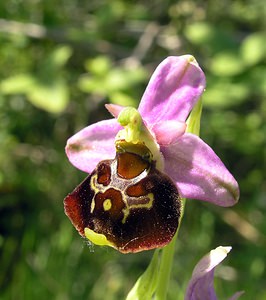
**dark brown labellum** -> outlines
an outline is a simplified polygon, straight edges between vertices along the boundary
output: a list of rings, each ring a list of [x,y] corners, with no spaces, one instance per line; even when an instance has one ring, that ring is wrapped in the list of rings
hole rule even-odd
[[[165,246],[171,241],[177,229],[180,215],[181,203],[177,189],[175,185],[169,177],[155,168],[155,163],[151,160],[151,156],[148,149],[143,145],[124,143],[121,148],[117,147],[116,159],[101,161],[97,166],[93,172],[71,193],[64,199],[65,212],[81,235],[85,237],[85,227],[98,234],[104,235],[110,244],[122,253],[137,252]]]

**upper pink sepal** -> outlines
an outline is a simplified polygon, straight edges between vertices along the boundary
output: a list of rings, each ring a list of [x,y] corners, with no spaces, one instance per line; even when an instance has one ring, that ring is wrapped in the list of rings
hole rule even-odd
[[[186,120],[191,110],[202,94],[205,88],[205,75],[192,55],[184,55],[182,56],[171,56],[162,61],[156,69],[153,74],[143,95],[138,109],[144,119],[150,126],[161,121],[176,120],[183,122]]]

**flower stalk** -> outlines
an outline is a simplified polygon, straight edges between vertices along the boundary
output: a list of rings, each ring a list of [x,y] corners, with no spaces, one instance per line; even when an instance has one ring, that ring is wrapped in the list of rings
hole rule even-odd
[[[175,235],[171,242],[166,246],[162,249],[160,266],[155,297],[155,300],[165,300],[167,295],[167,291],[169,284],[170,277],[172,269],[173,259],[174,261],[175,246],[179,231],[181,226],[185,208],[186,200],[187,199],[183,198],[182,203],[181,213],[179,226]],[[199,136],[200,132],[200,122],[202,110],[202,99],[200,99],[193,109],[187,121],[187,127],[186,131]]]
[[[179,229],[181,225],[185,207],[186,199],[182,199],[182,207],[180,219],[180,223],[176,233],[174,237],[170,243],[162,249],[161,258],[161,262],[159,267],[159,271],[157,287],[156,289],[155,300],[162,300],[166,299],[169,282],[171,273],[175,250],[175,246],[179,231]]]

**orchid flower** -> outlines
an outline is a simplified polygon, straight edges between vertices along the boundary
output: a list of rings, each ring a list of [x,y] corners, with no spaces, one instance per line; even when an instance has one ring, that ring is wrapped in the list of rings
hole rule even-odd
[[[188,55],[177,57],[169,57],[162,61],[153,74],[141,100],[138,109],[107,104],[106,107],[115,118],[98,122],[83,129],[69,139],[66,146],[66,152],[69,160],[77,168],[90,174],[76,189],[65,198],[65,211],[73,224],[82,236],[86,237],[94,243],[101,245],[108,245],[124,253],[141,251],[165,246],[171,241],[177,229],[182,208],[181,198],[189,198],[207,201],[220,206],[232,206],[238,201],[239,191],[237,182],[211,148],[197,136],[186,131],[186,122],[192,109],[198,101],[205,88],[205,75],[193,57]]]
[[[224,247],[220,246],[215,249],[211,251],[200,260],[195,267],[193,271],[192,277],[190,281],[186,291],[185,300],[195,300],[199,299],[210,300],[217,300],[216,294],[214,290],[214,275],[215,267],[222,261],[226,258],[227,254],[231,251],[231,247]],[[229,300],[235,300],[239,298],[243,294],[243,290],[234,294]]]

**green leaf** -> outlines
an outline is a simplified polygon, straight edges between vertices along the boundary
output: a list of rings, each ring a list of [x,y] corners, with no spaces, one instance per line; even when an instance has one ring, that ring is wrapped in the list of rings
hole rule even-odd
[[[124,106],[133,106],[133,107],[137,106],[136,100],[131,97],[127,94],[122,92],[115,92],[109,95],[109,96],[112,103]]]
[[[159,261],[158,257],[159,251],[155,251],[152,259],[147,269],[139,278],[132,289],[129,293],[126,299],[127,300],[151,300],[154,293],[157,285],[158,275],[158,271]]]
[[[103,76],[107,74],[105,73],[108,73],[112,67],[112,63],[110,59],[106,56],[98,56],[97,58],[91,59],[86,60],[85,65],[86,70],[97,76]]]
[[[68,60],[72,54],[72,50],[71,47],[67,46],[61,46],[59,47],[53,51],[48,59],[49,61],[50,59],[50,63],[58,68],[59,68],[65,65],[65,64]]]
[[[255,91],[255,93],[263,95],[266,95],[266,67],[263,65],[259,65],[257,66],[252,68],[249,73],[248,76],[246,76],[244,81],[242,82],[250,86],[250,90]]]
[[[37,107],[45,110],[52,113],[58,113],[62,112],[65,108],[68,102],[68,88],[65,82],[59,79],[55,79],[54,82],[48,85],[45,85],[40,82],[36,82],[36,84],[34,87],[27,95],[30,102]]]
[[[189,41],[197,45],[200,45],[211,41],[215,36],[215,31],[212,25],[205,22],[199,22],[187,26],[185,30],[185,34]]]
[[[189,116],[189,117],[187,121],[187,129],[186,131],[194,134],[199,136],[200,132],[200,124],[202,109],[202,99],[200,99],[194,107]]]
[[[68,60],[72,52],[71,48],[67,46],[61,46],[52,52],[52,53],[41,65],[38,74],[21,74],[9,77],[1,82],[0,87],[0,92],[3,94],[24,94],[27,100],[37,107],[52,113],[58,113],[64,110],[68,102],[68,86],[60,73],[60,69]]]
[[[248,85],[243,83],[230,82],[229,80],[219,80],[209,85],[205,92],[203,97],[204,105],[214,108],[225,108],[239,105],[241,103],[247,98],[250,92]]]
[[[223,28],[208,22],[196,22],[186,26],[184,33],[186,37],[192,44],[200,46],[208,50],[209,54],[213,54],[219,52],[224,51],[224,49],[234,49],[237,47],[236,43],[234,39],[228,31]]]
[[[77,84],[79,89],[84,92],[89,93],[95,93],[100,95],[103,96],[107,95],[105,88],[103,80],[102,83],[98,78],[86,76],[81,76],[83,77],[80,77]]]
[[[43,82],[37,78],[34,78],[34,76],[29,74],[20,74],[6,79],[1,83],[0,88],[0,92],[7,95],[14,94],[24,94],[27,100],[29,100],[34,106],[52,113],[57,113],[62,112],[65,108],[68,102],[68,88],[64,80],[59,78],[53,78],[48,82]]]
[[[99,57],[93,60],[88,60],[86,64],[86,68],[92,73],[89,75],[85,75],[80,77],[78,81],[78,86],[81,91],[89,93],[95,93],[102,96],[107,96],[109,97],[114,94],[123,92],[125,94],[137,84],[141,82],[146,78],[146,74],[145,70],[141,67],[131,69],[124,66],[122,67],[111,68],[110,62],[107,58],[103,57]],[[128,102],[132,102],[131,100]]]
[[[2,81],[0,86],[0,90],[2,94],[7,94],[5,95],[14,94],[22,94],[27,92],[31,89],[35,82],[34,78],[32,75],[28,74],[21,74],[13,76],[12,76]]]
[[[224,77],[230,76],[234,76],[239,74],[244,71],[245,67],[245,64],[238,53],[234,51],[226,51],[228,52],[223,52],[218,54],[214,56],[211,65],[211,70],[213,74],[220,76],[226,76]]]
[[[243,42],[241,46],[241,54],[243,59],[248,65],[252,65],[256,64],[262,60],[266,55],[266,51],[265,34],[261,33],[253,33],[255,34],[250,34]]]

